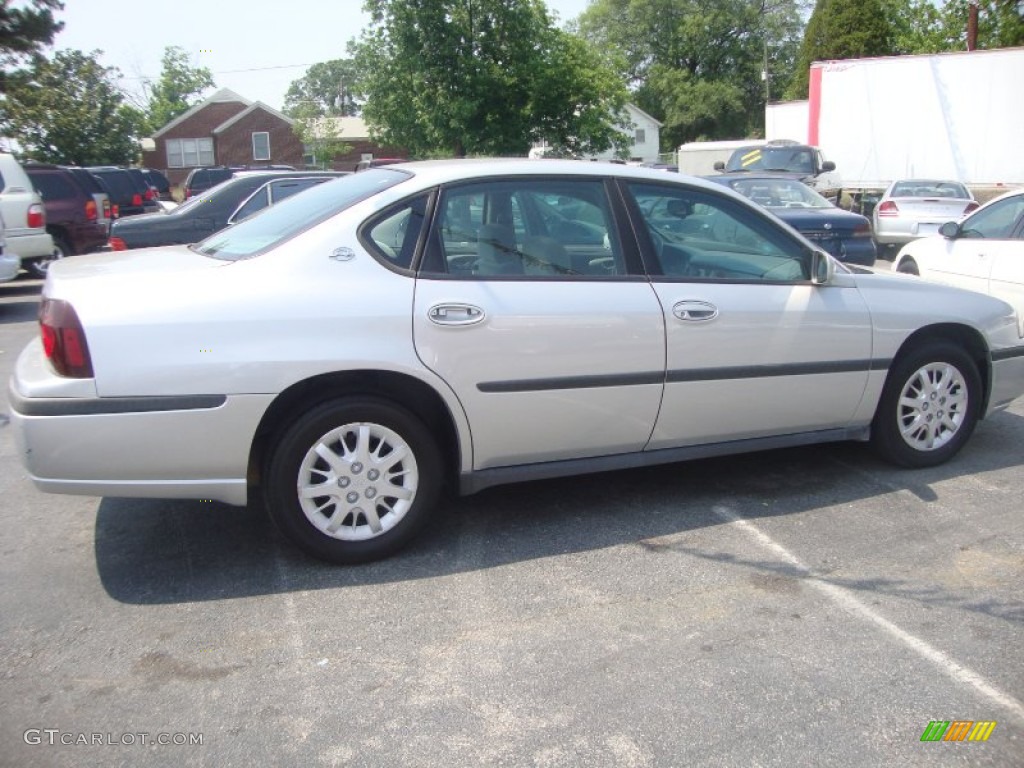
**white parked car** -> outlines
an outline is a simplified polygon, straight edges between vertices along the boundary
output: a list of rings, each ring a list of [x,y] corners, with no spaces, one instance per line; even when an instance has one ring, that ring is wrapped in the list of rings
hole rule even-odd
[[[972,194],[965,185],[957,181],[913,179],[895,181],[887,189],[873,211],[873,229],[876,241],[881,245],[902,245],[915,239],[936,234],[943,223],[961,218],[979,207]]]
[[[893,264],[896,271],[920,276],[928,280],[978,291],[996,296],[1014,305],[1019,314],[1024,314],[1024,188],[1005,193],[990,201],[959,223],[951,221],[942,225],[939,235],[914,241],[902,248]]]
[[[46,220],[43,202],[24,169],[10,153],[0,153],[0,212],[5,222],[7,246],[18,255],[26,265],[32,262],[52,259],[55,251],[53,239],[46,229]]]
[[[718,184],[653,170],[602,163],[459,160],[375,168],[313,187],[197,244],[81,257],[53,265],[43,290],[40,337],[20,354],[10,387],[11,422],[21,457],[39,489],[60,493],[213,499],[241,505],[260,494],[281,531],[310,554],[336,562],[355,562],[391,554],[427,523],[443,485],[466,494],[497,484],[841,439],[871,441],[881,454],[904,466],[929,466],[948,460],[964,445],[978,421],[1024,393],[1024,344],[1013,308],[988,296],[841,265],[765,210]]]

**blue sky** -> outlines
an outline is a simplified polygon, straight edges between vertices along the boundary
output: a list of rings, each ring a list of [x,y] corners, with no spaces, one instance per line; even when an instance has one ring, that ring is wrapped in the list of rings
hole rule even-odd
[[[54,49],[102,50],[101,63],[121,69],[124,90],[139,92],[141,78],[158,76],[164,47],[175,44],[191,54],[195,63],[212,69],[217,86],[228,88],[253,101],[258,100],[280,110],[289,83],[303,76],[308,65],[344,56],[346,41],[359,35],[369,19],[362,11],[362,0],[289,0],[271,3],[264,0],[186,0],[132,3],[122,0],[65,0],[65,10],[57,15],[66,25],[55,41]],[[587,7],[589,0],[548,0],[547,5],[563,22],[573,19]]]

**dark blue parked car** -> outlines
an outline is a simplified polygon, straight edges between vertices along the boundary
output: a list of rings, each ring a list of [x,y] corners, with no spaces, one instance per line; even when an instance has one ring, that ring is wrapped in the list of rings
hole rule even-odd
[[[872,266],[878,257],[870,222],[865,216],[838,208],[805,184],[794,179],[772,174],[753,174],[744,172],[705,177],[709,180],[727,186],[764,207],[794,228],[821,248],[845,263]]]

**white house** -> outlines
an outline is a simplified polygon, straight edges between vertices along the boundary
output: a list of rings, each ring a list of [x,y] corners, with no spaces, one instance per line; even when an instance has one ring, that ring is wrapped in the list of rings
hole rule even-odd
[[[662,123],[634,105],[627,103],[625,107],[631,126],[629,132],[632,142],[628,159],[631,162],[653,163],[658,161],[660,136],[660,130]],[[528,155],[532,158],[539,158],[545,155],[547,147],[546,143],[542,142],[535,145]],[[588,156],[584,159],[593,160],[612,160],[617,158],[613,151],[608,151],[600,154]]]

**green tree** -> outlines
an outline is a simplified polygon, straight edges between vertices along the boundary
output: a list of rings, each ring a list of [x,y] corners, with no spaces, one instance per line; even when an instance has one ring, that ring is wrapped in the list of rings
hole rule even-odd
[[[156,131],[172,120],[185,112],[200,100],[202,93],[215,85],[212,74],[208,68],[192,66],[191,57],[182,47],[169,46],[164,49],[160,78],[148,87],[148,104],[146,110],[146,118],[150,131]]]
[[[142,113],[126,104],[123,95],[114,84],[119,74],[115,68],[104,67],[97,63],[102,51],[93,51],[90,55],[76,50],[58,51],[52,60],[37,57],[31,69],[12,79],[6,97],[5,114],[0,126],[4,134],[17,141],[26,156],[40,161],[81,165],[124,164],[136,161],[138,153],[137,139],[145,122]]]
[[[893,30],[884,12],[881,0],[861,0],[854,2],[847,0],[819,0],[809,20],[797,62],[797,71],[789,90],[790,98],[807,98],[810,64],[815,61],[834,59],[858,58],[887,55],[893,52]]]
[[[55,34],[62,29],[64,23],[54,20],[54,10],[64,10],[62,0],[31,0],[27,3],[22,2],[16,6],[9,0],[0,0],[0,93],[6,92],[7,71],[24,60],[38,54],[42,47],[51,45]]]
[[[765,100],[781,94],[791,78],[802,27],[800,12],[803,4],[797,0],[594,0],[577,22],[580,33],[601,49],[618,52],[627,65],[621,74],[631,86],[637,104],[665,123],[661,133],[663,149],[692,139],[739,137],[761,128]]]
[[[285,95],[283,112],[294,118],[316,116],[352,116],[358,114],[362,103],[361,81],[355,61],[351,59],[337,59],[313,64],[302,78],[292,81]]]
[[[532,141],[542,139],[586,154],[602,152],[623,139],[617,130],[628,91],[597,54],[582,42],[555,28],[542,0],[439,0],[430,3],[395,0],[367,0],[372,22],[357,48],[357,64],[364,77],[366,102],[362,112],[378,141],[406,148],[415,155],[468,154],[525,155]]]

